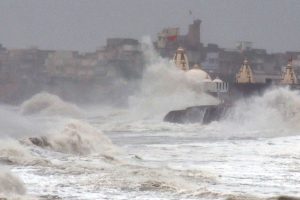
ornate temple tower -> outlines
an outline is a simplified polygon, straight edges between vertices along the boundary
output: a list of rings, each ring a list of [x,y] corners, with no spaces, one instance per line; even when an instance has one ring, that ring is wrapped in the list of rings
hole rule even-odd
[[[189,70],[189,66],[187,57],[184,49],[180,47],[179,47],[176,52],[173,59],[176,66],[180,69],[185,71]]]
[[[244,62],[236,76],[236,82],[239,83],[253,83],[255,82],[254,79],[252,71],[247,59],[245,59]]]
[[[294,71],[294,69],[292,65],[292,60],[291,58],[288,62],[287,66],[284,69],[284,73],[283,71],[281,83],[284,84],[289,84],[289,85],[293,84],[297,84],[298,82],[297,77]]]

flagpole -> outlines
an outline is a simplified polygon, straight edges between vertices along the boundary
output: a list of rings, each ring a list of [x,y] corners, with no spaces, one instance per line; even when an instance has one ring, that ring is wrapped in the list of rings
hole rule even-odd
[[[193,21],[195,20],[195,16],[193,14],[191,8],[189,11],[189,15],[192,17]]]

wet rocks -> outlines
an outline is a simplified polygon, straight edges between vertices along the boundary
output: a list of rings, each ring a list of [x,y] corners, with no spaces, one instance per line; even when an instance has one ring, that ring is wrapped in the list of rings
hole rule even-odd
[[[164,122],[179,123],[183,124],[186,123],[200,123],[207,124],[213,121],[219,120],[224,116],[226,111],[227,111],[228,107],[224,105],[207,105],[203,106],[197,106],[189,107],[183,110],[178,110],[170,111],[164,118]]]
[[[45,137],[32,137],[28,139],[31,141],[32,145],[33,144],[40,147],[46,147],[50,146],[50,143],[49,143],[47,138]]]

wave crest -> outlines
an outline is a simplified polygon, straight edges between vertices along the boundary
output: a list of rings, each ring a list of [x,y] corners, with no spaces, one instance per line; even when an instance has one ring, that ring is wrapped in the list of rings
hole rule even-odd
[[[38,165],[43,165],[48,163],[46,160],[36,157],[31,154],[29,149],[18,141],[13,139],[2,139],[0,142],[0,161],[9,164],[31,165],[35,165],[40,164]]]
[[[28,100],[22,103],[21,108],[21,113],[25,115],[40,114],[50,115],[54,115],[73,116],[78,117],[82,114],[81,113],[80,109],[75,105],[64,101],[59,97],[55,95],[44,92],[35,95]]]
[[[35,145],[43,147],[52,149],[56,151],[64,153],[77,154],[83,155],[93,153],[98,153],[106,155],[109,155],[117,152],[116,147],[112,143],[109,138],[104,135],[103,133],[87,123],[80,121],[76,120],[72,120],[66,123],[62,129],[54,131],[47,135],[42,137],[34,138],[30,138],[30,141]]]
[[[258,137],[256,136],[269,137],[295,134],[295,130],[299,130],[300,128],[299,122],[300,118],[300,96],[298,91],[292,91],[287,88],[279,88],[273,88],[267,91],[261,96],[255,96],[250,98],[238,100],[227,115],[222,123],[221,121],[221,127],[226,133],[226,137],[235,136],[240,137],[241,135],[245,137]]]

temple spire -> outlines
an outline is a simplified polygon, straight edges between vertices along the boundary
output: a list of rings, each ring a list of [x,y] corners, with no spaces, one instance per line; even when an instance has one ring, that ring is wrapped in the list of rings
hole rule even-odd
[[[176,52],[173,59],[176,66],[180,69],[185,71],[189,70],[189,66],[187,57],[185,53],[185,50],[183,48],[179,47]]]
[[[291,57],[288,62],[287,66],[285,67],[283,72],[282,77],[281,83],[284,84],[297,84],[298,82],[296,74],[294,71],[294,69],[292,63],[292,57]]]
[[[255,82],[253,76],[252,70],[249,64],[247,59],[244,59],[243,64],[240,69],[236,76],[236,82],[239,83],[253,83]]]

